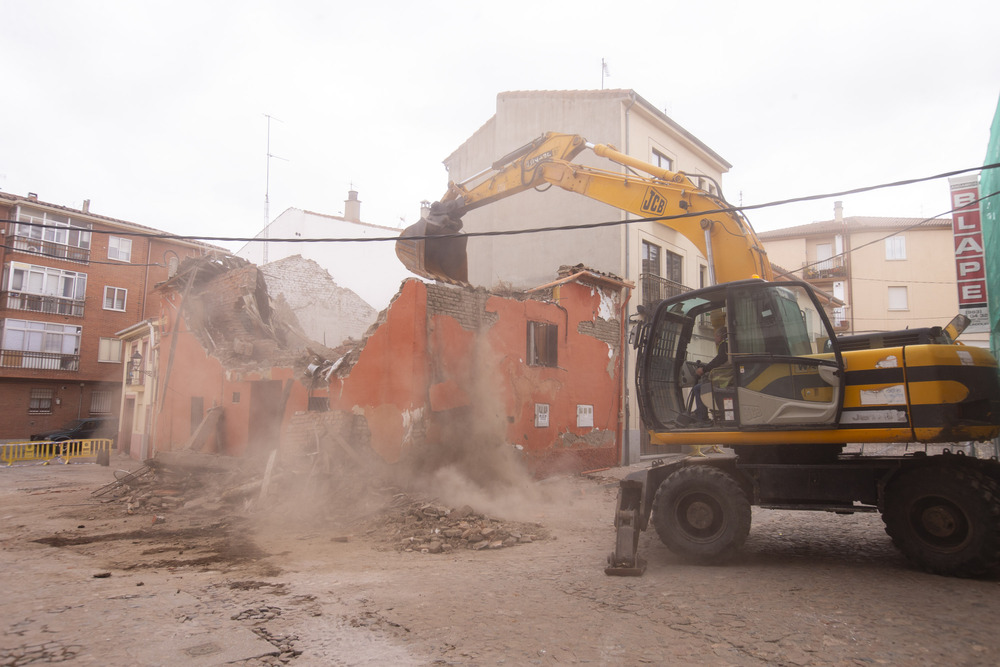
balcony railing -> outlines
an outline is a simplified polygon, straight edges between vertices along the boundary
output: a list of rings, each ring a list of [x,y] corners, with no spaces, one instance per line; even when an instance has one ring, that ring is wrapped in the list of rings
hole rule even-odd
[[[846,270],[843,256],[839,256],[819,262],[809,264],[804,267],[803,275],[806,280],[814,280],[838,278],[842,278],[846,276]]]
[[[0,353],[0,367],[42,370],[69,371],[79,371],[80,354],[70,354],[39,352],[2,349]]]
[[[21,292],[0,292],[0,303],[5,304],[7,309],[80,317],[84,316],[84,301],[45,295],[32,294]]]
[[[51,257],[60,258],[83,263],[89,263],[90,250],[73,246],[21,236],[16,236],[13,241],[13,249],[19,251]]]
[[[642,292],[642,304],[645,306],[650,306],[656,302],[682,294],[692,289],[679,283],[666,279],[654,274],[644,273],[639,276]]]

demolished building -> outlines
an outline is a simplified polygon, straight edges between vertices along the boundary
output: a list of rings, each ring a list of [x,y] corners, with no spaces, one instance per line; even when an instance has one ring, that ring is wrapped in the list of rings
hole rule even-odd
[[[161,311],[140,372],[133,375],[149,394],[147,419],[136,418],[149,445],[142,455],[191,447],[234,456],[264,455],[274,450],[352,461],[375,455],[384,462],[433,466],[463,463],[474,467],[487,451],[512,452],[539,476],[558,471],[581,471],[616,465],[620,459],[624,329],[622,314],[632,286],[616,278],[579,267],[564,267],[556,281],[530,291],[502,293],[408,280],[361,340],[330,349],[303,337],[291,313],[275,311],[260,270],[238,258],[191,260],[158,289]]]

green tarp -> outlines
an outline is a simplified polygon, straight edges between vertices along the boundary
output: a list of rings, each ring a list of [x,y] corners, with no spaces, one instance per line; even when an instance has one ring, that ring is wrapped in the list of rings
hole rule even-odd
[[[990,347],[994,357],[1000,359],[1000,168],[982,170],[979,184],[981,201],[980,207],[985,257],[990,327]],[[999,101],[991,128],[990,139],[984,165],[1000,163],[1000,103]]]

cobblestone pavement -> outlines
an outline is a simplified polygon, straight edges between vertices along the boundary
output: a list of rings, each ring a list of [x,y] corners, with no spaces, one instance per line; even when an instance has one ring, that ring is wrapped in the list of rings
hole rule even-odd
[[[365,530],[365,517],[346,517],[343,508],[312,506],[277,513],[237,511],[210,504],[179,508],[161,516],[125,514],[121,503],[102,503],[90,493],[112,479],[110,469],[91,465],[0,468],[0,564],[5,574],[0,605],[0,666],[52,663],[155,665],[523,665],[527,664],[814,665],[996,665],[1000,660],[998,580],[962,580],[927,575],[911,569],[893,549],[877,514],[842,515],[754,510],[754,527],[741,557],[726,566],[696,566],[677,561],[649,531],[641,536],[639,549],[650,565],[642,578],[606,577],[602,567],[614,540],[611,522],[616,490],[615,478],[568,478],[548,483],[516,520],[541,523],[549,537],[513,548],[425,553],[399,550]]]

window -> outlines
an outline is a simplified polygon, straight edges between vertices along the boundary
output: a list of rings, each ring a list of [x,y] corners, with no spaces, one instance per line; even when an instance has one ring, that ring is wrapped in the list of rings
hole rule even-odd
[[[318,396],[308,397],[307,411],[312,412],[324,412],[329,411],[329,401],[328,397]]]
[[[29,408],[28,412],[32,414],[47,414],[52,412],[52,405],[54,390],[42,388],[30,389]]]
[[[906,286],[890,286],[888,289],[888,310],[893,311],[908,310],[908,298]]]
[[[44,322],[8,319],[2,321],[2,345],[3,355],[0,364],[5,367],[36,368],[54,370],[78,370],[79,350],[82,327]]]
[[[558,325],[552,324],[528,321],[527,326],[527,361],[529,365],[536,366],[557,367],[558,330]]]
[[[901,235],[895,235],[885,239],[885,258],[887,261],[906,260],[906,254],[905,237]]]
[[[660,247],[643,240],[642,245],[642,265],[641,272],[658,276],[661,275],[660,264]]]
[[[108,258],[125,262],[130,262],[131,255],[132,241],[129,239],[113,236],[109,236],[108,243]]]
[[[698,176],[688,176],[698,188],[716,196],[717,192],[717,188],[714,182],[711,178]]]
[[[682,256],[667,250],[665,253],[665,270],[663,277],[675,283],[679,284],[683,284]]]
[[[99,349],[98,362],[121,363],[122,342],[118,339],[114,338],[99,338]]]
[[[104,296],[104,310],[126,311],[126,302],[127,290],[123,288],[110,287],[106,286]]]
[[[87,223],[81,223],[63,215],[42,211],[35,211],[27,209],[19,209],[17,217],[18,223],[15,228],[15,236],[21,237],[89,250],[91,239],[91,226]]]
[[[702,288],[709,286],[708,271],[708,267],[704,265],[699,265],[699,287]]]
[[[833,253],[833,245],[830,243],[821,243],[816,245],[816,258],[815,269],[818,271],[830,270],[833,265],[832,261]]]
[[[663,251],[659,246],[642,240],[641,281],[642,304],[647,307],[663,299],[674,296],[688,289],[682,286],[683,271],[682,266],[682,256],[669,251]],[[664,266],[661,266],[661,254],[664,258]]]
[[[82,300],[85,298],[87,274],[41,266],[12,262],[8,287],[11,292],[23,292],[31,294],[55,296],[70,299]]]
[[[653,147],[652,152],[651,164],[668,170],[673,171],[673,160],[664,153],[654,148]]]
[[[50,313],[83,317],[87,275],[83,273],[42,266],[11,262],[6,279],[7,292],[6,307],[19,310]]]
[[[94,390],[91,395],[91,402],[90,411],[91,415],[104,414],[110,414],[112,411],[112,391],[108,390]]]

